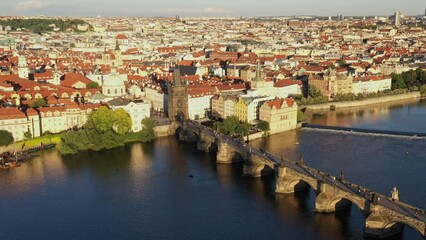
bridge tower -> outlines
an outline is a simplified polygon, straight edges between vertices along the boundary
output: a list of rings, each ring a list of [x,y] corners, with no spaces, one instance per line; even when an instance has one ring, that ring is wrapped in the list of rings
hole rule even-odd
[[[176,65],[173,76],[173,80],[171,83],[169,82],[167,87],[168,89],[168,114],[169,118],[173,120],[177,117],[183,118],[184,119],[188,119],[188,98],[187,87],[186,83],[182,81],[179,68]]]

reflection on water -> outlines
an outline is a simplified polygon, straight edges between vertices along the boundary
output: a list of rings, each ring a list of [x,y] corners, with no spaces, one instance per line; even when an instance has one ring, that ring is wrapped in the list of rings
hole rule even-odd
[[[2,239],[362,239],[364,217],[356,205],[345,211],[329,214],[315,214],[314,209],[316,195],[311,189],[293,194],[275,194],[275,176],[256,179],[242,177],[243,164],[215,164],[215,155],[195,151],[194,144],[179,143],[175,137],[157,139],[154,143],[142,143],[130,144],[120,148],[98,152],[84,152],[71,156],[62,156],[58,152],[50,150],[20,167],[0,172],[0,230]],[[426,169],[426,141],[413,139],[370,136],[300,130],[287,132],[256,140],[250,144],[288,158],[296,160],[303,156],[307,165],[338,175],[342,169],[347,179],[387,195],[393,186],[399,187],[401,200],[425,209],[426,190],[415,186],[426,186],[426,180],[421,169]],[[405,106],[401,108],[368,109],[354,113],[331,113],[330,118],[360,124],[359,115],[366,117],[363,121],[372,123],[375,116],[386,113],[392,121],[409,110]],[[406,228],[403,234],[392,239],[415,239],[419,237],[412,229]],[[421,116],[423,110],[416,104],[410,106],[410,114]],[[327,119],[318,115],[317,119]]]
[[[386,130],[391,130],[415,132],[419,132],[426,133],[426,126],[424,123],[426,120],[426,99],[420,100],[415,99],[401,102],[395,102],[377,105],[360,107],[333,111],[307,112],[308,122],[322,125],[367,128]]]

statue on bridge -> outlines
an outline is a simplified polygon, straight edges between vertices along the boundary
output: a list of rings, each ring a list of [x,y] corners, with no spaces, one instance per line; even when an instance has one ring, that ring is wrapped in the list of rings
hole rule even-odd
[[[392,199],[393,201],[395,200],[399,200],[399,192],[397,188],[395,186],[391,192]]]

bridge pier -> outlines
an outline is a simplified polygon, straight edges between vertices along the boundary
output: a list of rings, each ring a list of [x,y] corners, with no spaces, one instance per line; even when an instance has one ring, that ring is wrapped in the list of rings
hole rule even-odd
[[[399,234],[403,231],[404,227],[404,224],[396,222],[390,223],[389,222],[384,216],[377,212],[374,212],[370,214],[366,220],[365,225],[364,232],[364,236],[368,237],[379,238],[385,238],[394,235]]]
[[[320,188],[320,192],[317,196],[315,202],[315,211],[318,212],[325,213],[329,213],[345,209],[351,206],[352,202],[342,197],[339,190],[327,184],[322,183]]]
[[[218,163],[226,163],[226,164],[238,162],[242,162],[247,156],[245,156],[241,154],[226,142],[219,141],[218,144],[217,160],[215,161]]]
[[[215,140],[216,139],[212,137],[207,135],[207,134],[201,132],[199,135],[199,138],[197,142],[197,150],[207,152],[217,151],[217,145]]]
[[[245,162],[243,168],[243,176],[250,177],[258,177],[270,175],[275,173],[274,168],[276,167],[275,166],[267,164],[263,161],[262,161],[261,157],[260,157],[256,155],[250,155],[248,159]]]
[[[305,190],[312,186],[313,190],[317,192],[318,186],[318,181],[312,178],[308,178],[307,176],[302,175],[287,167],[282,167],[278,168],[278,176],[276,182],[276,193],[293,193],[293,192]],[[310,184],[307,183],[309,182]]]

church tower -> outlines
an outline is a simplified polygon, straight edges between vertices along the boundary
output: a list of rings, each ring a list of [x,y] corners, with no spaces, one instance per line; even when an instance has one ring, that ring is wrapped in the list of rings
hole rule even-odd
[[[60,81],[61,74],[58,72],[57,63],[55,63],[53,78],[52,84],[56,85],[60,85],[61,79]]]
[[[19,56],[18,61],[18,74],[19,78],[21,78],[28,79],[29,75],[29,69],[26,60],[25,56]]]
[[[121,50],[119,46],[118,40],[116,40],[116,44],[114,52],[116,62],[116,66],[118,67],[123,65],[122,55]]]
[[[177,116],[178,116],[184,119],[188,119],[188,96],[187,87],[185,83],[181,79],[180,71],[177,65],[174,70],[172,83],[168,82],[168,114],[169,118],[173,120]]]
[[[257,65],[255,78],[252,84],[252,87],[259,90],[265,88],[265,82],[263,78],[262,77],[262,72],[261,70],[260,61],[258,61]]]

